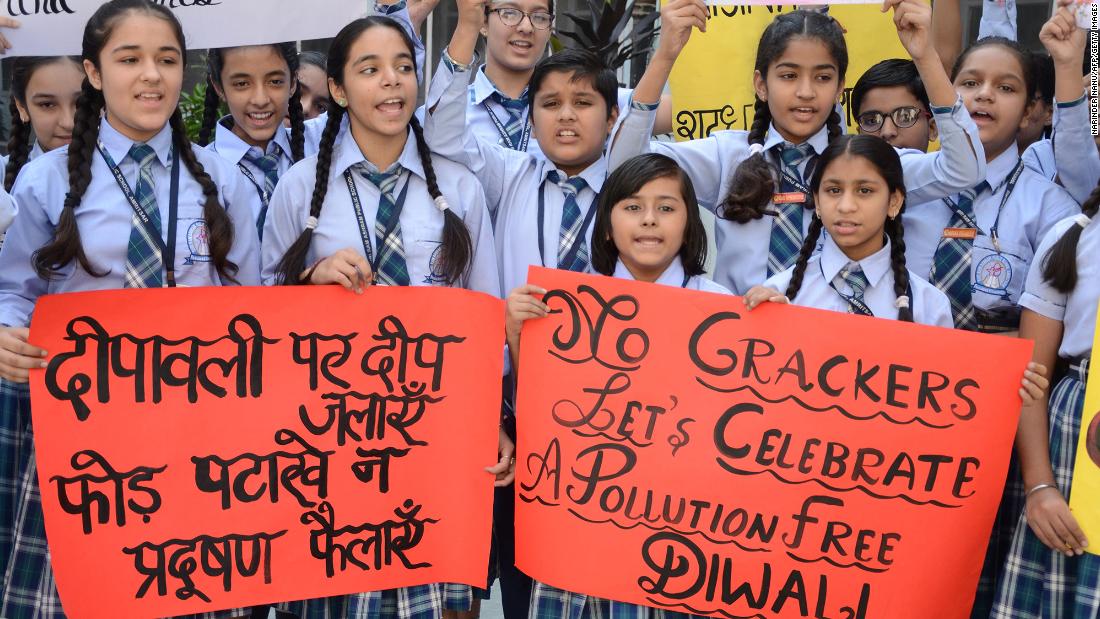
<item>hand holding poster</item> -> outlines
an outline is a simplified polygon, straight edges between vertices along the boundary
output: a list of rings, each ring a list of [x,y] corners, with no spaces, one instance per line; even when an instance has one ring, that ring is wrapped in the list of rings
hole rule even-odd
[[[517,408],[521,440],[517,463],[517,565],[534,578],[563,589],[671,610],[722,617],[961,618],[968,616],[994,516],[1001,495],[1020,406],[1018,383],[1031,354],[1029,342],[769,303],[748,313],[739,298],[535,268],[528,281],[548,290],[549,317],[524,323]]]
[[[250,45],[331,37],[350,21],[365,14],[368,8],[366,0],[153,0],[172,10],[180,21],[189,47],[195,49]],[[13,47],[7,55],[23,56],[44,55],[80,55],[84,28],[89,18],[106,0],[10,0],[2,5],[6,15],[20,21],[18,29],[4,30]],[[278,17],[271,19],[257,19],[265,16]]]
[[[1100,327],[1100,310],[1097,314],[1098,326],[1089,364],[1090,369],[1081,421],[1081,428],[1075,462],[1074,475],[1071,487],[1070,507],[1090,544],[1085,551],[1095,554],[1100,554],[1100,500],[1096,499],[1100,496],[1100,369]]]
[[[44,297],[35,310],[30,339],[51,352],[48,369],[32,374],[33,423],[43,507],[57,587],[69,616],[166,616],[436,582],[459,582],[484,586],[489,545],[493,477],[482,470],[495,462],[503,349],[503,311],[499,299],[455,289],[373,287],[360,297],[335,287],[302,289],[278,287],[93,292]]]

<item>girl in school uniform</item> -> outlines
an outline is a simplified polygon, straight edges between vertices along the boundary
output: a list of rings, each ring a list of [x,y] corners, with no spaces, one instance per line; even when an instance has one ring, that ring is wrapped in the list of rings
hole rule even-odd
[[[338,284],[359,293],[369,284],[461,287],[500,296],[490,219],[479,180],[461,165],[431,156],[414,113],[418,89],[413,42],[397,20],[373,15],[350,23],[335,37],[330,48],[327,69],[335,105],[329,112],[318,154],[293,166],[277,186],[265,226],[262,256],[264,283],[285,285]],[[444,611],[469,611],[472,599],[470,586],[434,584],[310,601],[290,607],[303,616],[345,616],[411,619],[440,617]],[[511,442],[501,433],[501,463],[490,469],[501,486],[511,482]]]
[[[717,214],[715,229],[718,252],[714,280],[738,294],[793,265],[812,218],[809,182],[818,158],[830,141],[841,135],[841,119],[833,107],[843,94],[848,57],[843,30],[832,17],[812,10],[779,14],[763,33],[758,46],[754,82],[757,97],[751,131],[719,131],[704,139],[678,143],[652,142],[647,138],[653,114],[631,108],[611,148],[611,166],[646,149],[673,157],[691,177],[699,193],[699,202]],[[929,39],[930,7],[915,0],[886,0],[884,7],[893,7],[898,36],[914,60],[926,87],[943,147],[938,153],[902,152],[907,194],[915,201],[937,199],[978,183],[984,176],[984,159],[976,128],[958,98]],[[652,83],[663,84],[672,65],[651,63],[643,80],[657,72]],[[638,85],[634,102],[653,103],[657,94]]]
[[[595,272],[608,276],[718,294],[731,294],[727,289],[705,277],[707,238],[690,177],[672,158],[658,154],[644,154],[627,161],[608,177],[598,201],[591,247],[592,267]],[[686,618],[686,614],[566,591],[535,580],[532,594],[530,616],[575,619],[586,617],[632,617],[638,619],[663,619]],[[547,291],[530,283],[514,288],[507,299],[506,334],[514,369],[518,372],[520,334],[525,321],[547,316],[549,309],[540,299]]]
[[[304,156],[304,126],[300,87],[295,76],[299,69],[298,51],[294,43],[211,49],[207,55],[207,85],[203,121],[198,141],[239,169],[255,190],[256,198],[253,203],[256,226],[261,239],[271,195],[281,175]],[[218,118],[222,100],[227,104],[229,115]],[[289,120],[289,129],[284,126],[284,120]]]
[[[1096,219],[1100,198],[1099,186],[1083,205],[1083,212],[1057,223],[1044,238],[1029,269],[1025,290],[1020,300],[1023,310],[1019,336],[1035,341],[1033,357],[1037,363],[1057,365],[1064,370],[1048,401],[1041,400],[1023,410],[1017,438],[1017,451],[1026,491],[991,617],[998,619],[1020,619],[1036,617],[1094,618],[1100,615],[1100,556],[1085,552],[1089,543],[1067,503],[1073,477],[1100,292],[1100,220]],[[1090,413],[1086,421],[1091,429],[1087,450],[1090,465],[1100,467],[1099,416]]]
[[[0,616],[10,619],[63,617],[48,557],[33,450],[27,381],[29,369],[44,368],[46,352],[27,341],[29,320],[36,300],[43,294],[102,289],[173,286],[252,285],[259,284],[259,253],[249,206],[248,188],[238,184],[239,174],[216,156],[189,143],[177,106],[183,79],[186,48],[181,26],[170,10],[146,0],[112,0],[99,7],[85,26],[82,57],[86,74],[76,112],[71,145],[44,154],[25,166],[12,190],[20,209],[0,259],[0,416],[14,419],[15,434],[4,433],[0,462],[11,462],[1,483],[15,485],[14,545],[5,561],[0,604]]]

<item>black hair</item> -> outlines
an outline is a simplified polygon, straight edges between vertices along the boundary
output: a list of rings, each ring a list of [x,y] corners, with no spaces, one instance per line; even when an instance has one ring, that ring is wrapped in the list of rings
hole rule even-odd
[[[862,102],[868,91],[877,88],[895,87],[900,86],[905,87],[924,107],[926,112],[930,110],[930,104],[925,87],[914,62],[908,59],[886,59],[872,66],[858,79],[851,93],[851,109],[857,118],[862,111]]]
[[[327,74],[327,58],[323,53],[316,51],[304,51],[299,53],[299,67],[308,64],[317,67]]]
[[[575,82],[588,80],[605,101],[607,118],[611,117],[612,113],[618,106],[618,81],[613,71],[592,51],[568,48],[556,53],[541,60],[536,64],[529,80],[528,88],[529,100],[534,102],[537,94],[548,75],[559,72],[572,74],[571,81]]]
[[[980,39],[965,49],[957,58],[951,72],[951,81],[954,82],[969,56],[975,50],[994,45],[1003,47],[1010,51],[1019,61],[1025,84],[1025,99],[1029,105],[1036,95],[1037,89],[1036,63],[1032,60],[1033,54],[1016,41],[998,36],[992,36]]]
[[[7,146],[9,157],[5,170],[4,187],[9,193],[21,168],[27,163],[32,147],[32,126],[30,122],[23,122],[18,110],[17,103],[30,113],[26,98],[26,89],[33,75],[39,68],[63,61],[70,61],[80,66],[81,62],[79,58],[74,56],[30,56],[16,58],[12,64],[12,79],[9,105],[12,125]]]
[[[782,56],[791,40],[801,37],[819,40],[827,49],[831,59],[837,66],[839,79],[843,79],[848,65],[848,55],[843,29],[833,17],[817,11],[799,10],[778,15],[765,30],[760,39],[757,50],[755,68],[766,80],[770,64]],[[728,194],[717,212],[719,217],[743,224],[762,217],[775,191],[772,166],[763,152],[746,157],[735,170]],[[754,107],[754,119],[748,135],[748,143],[763,145],[772,117],[767,103],[756,97]],[[833,140],[842,134],[840,114],[834,108],[826,122],[829,139]],[[805,203],[807,208],[812,208],[812,198]]]
[[[221,101],[215,86],[224,88],[221,82],[226,51],[236,48],[210,49],[207,54],[207,83],[202,124],[198,138],[198,144],[205,146],[210,142],[215,133],[216,124],[220,118]],[[304,157],[304,115],[301,103],[301,86],[295,86],[288,101],[288,115],[291,125],[291,134],[290,138],[291,150],[290,156],[295,163]],[[296,82],[300,61],[296,45],[292,43],[279,43],[269,45],[281,55],[288,67],[288,77],[291,82]],[[228,122],[233,123],[234,119],[230,116]],[[276,130],[282,130],[281,123]]]
[[[674,160],[665,155],[650,153],[634,157],[622,164],[608,177],[600,194],[594,224],[591,259],[593,268],[596,272],[606,275],[612,275],[620,253],[612,238],[611,214],[616,204],[638,193],[649,182],[662,178],[674,178],[679,181],[681,195],[687,210],[687,220],[682,243],[678,253],[686,275],[692,276],[704,274],[707,254],[707,234],[700,215],[695,191],[691,179]]]
[[[1049,54],[1032,52],[1031,55],[1034,66],[1033,71],[1036,78],[1036,96],[1042,100],[1048,106],[1053,105],[1055,93],[1055,70],[1053,60]]]
[[[1056,290],[1067,295],[1075,289],[1078,278],[1078,262],[1077,251],[1083,228],[1075,222],[1068,228],[1043,259],[1042,268],[1042,277]],[[1100,185],[1098,185],[1082,205],[1082,211],[1088,218],[1095,218],[1100,210]]]
[[[449,207],[444,212],[444,223],[440,252],[431,270],[442,273],[448,286],[458,282],[466,273],[471,262],[473,250],[470,234],[464,221]],[[344,85],[344,72],[352,46],[366,31],[376,27],[389,28],[399,33],[410,53],[414,55],[414,43],[401,25],[390,17],[371,16],[353,21],[343,28],[332,41],[327,61],[327,76],[338,85]],[[319,217],[328,190],[330,170],[336,139],[346,112],[343,107],[334,106],[329,112],[317,155],[316,178],[309,211],[310,217]],[[309,283],[301,281],[300,275],[305,269],[305,261],[314,231],[307,227],[288,249],[276,267],[276,282],[284,285]],[[409,122],[425,174],[429,194],[434,198],[442,197],[432,163],[430,150],[424,138],[422,127],[413,115]]]
[[[884,230],[891,243],[891,264],[894,280],[894,290],[896,297],[907,296],[910,285],[908,271],[906,266],[903,221],[905,188],[901,160],[895,149],[877,136],[861,134],[849,134],[832,141],[821,155],[811,181],[811,189],[815,194],[819,191],[825,171],[832,162],[843,156],[861,157],[871,163],[883,178],[891,196],[897,191],[902,192],[903,202],[897,216],[884,221]],[[824,225],[815,212],[801,250],[785,295],[793,301],[800,290],[809,259],[815,249]],[[913,322],[912,306],[915,300],[909,298],[909,305],[898,309],[898,320]]]
[[[52,240],[34,253],[33,261],[37,274],[43,278],[52,278],[64,267],[75,259],[86,272],[97,277],[107,275],[92,265],[84,251],[75,214],[92,179],[92,165],[98,139],[101,117],[105,104],[103,93],[92,86],[85,76],[74,119],[73,139],[68,149],[67,161],[69,186]],[[204,195],[203,216],[207,226],[209,247],[212,264],[223,279],[234,282],[238,266],[227,259],[233,240],[233,223],[219,201],[217,187],[195,156],[185,130],[181,114],[177,107],[170,119],[174,151],[189,173],[201,187]],[[185,59],[186,44],[181,25],[171,10],[148,0],[110,0],[99,7],[88,20],[83,35],[81,58],[100,68],[100,54],[118,23],[130,13],[144,13],[164,20],[172,29]]]

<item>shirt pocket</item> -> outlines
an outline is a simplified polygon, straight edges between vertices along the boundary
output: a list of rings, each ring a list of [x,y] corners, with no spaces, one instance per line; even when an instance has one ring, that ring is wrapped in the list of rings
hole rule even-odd
[[[1025,244],[999,239],[995,246],[991,237],[980,234],[975,240],[973,252],[973,285],[975,292],[984,293],[1015,305],[1019,300],[1033,255],[1031,247]]]
[[[181,278],[186,274],[193,272],[205,274],[212,262],[208,232],[208,228],[204,215],[203,207],[201,203],[185,206],[181,196],[176,227],[175,250],[175,268],[180,272]],[[187,282],[191,285],[202,285],[194,282]]]

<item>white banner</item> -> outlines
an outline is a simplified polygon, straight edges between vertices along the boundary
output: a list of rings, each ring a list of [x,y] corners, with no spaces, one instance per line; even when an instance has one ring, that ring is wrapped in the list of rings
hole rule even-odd
[[[173,10],[183,26],[189,49],[250,45],[333,37],[345,24],[368,13],[368,0],[153,0]],[[51,55],[80,55],[84,27],[87,20],[105,0],[0,0],[1,13],[21,21],[21,28],[6,29],[5,33],[13,46],[8,56]]]

